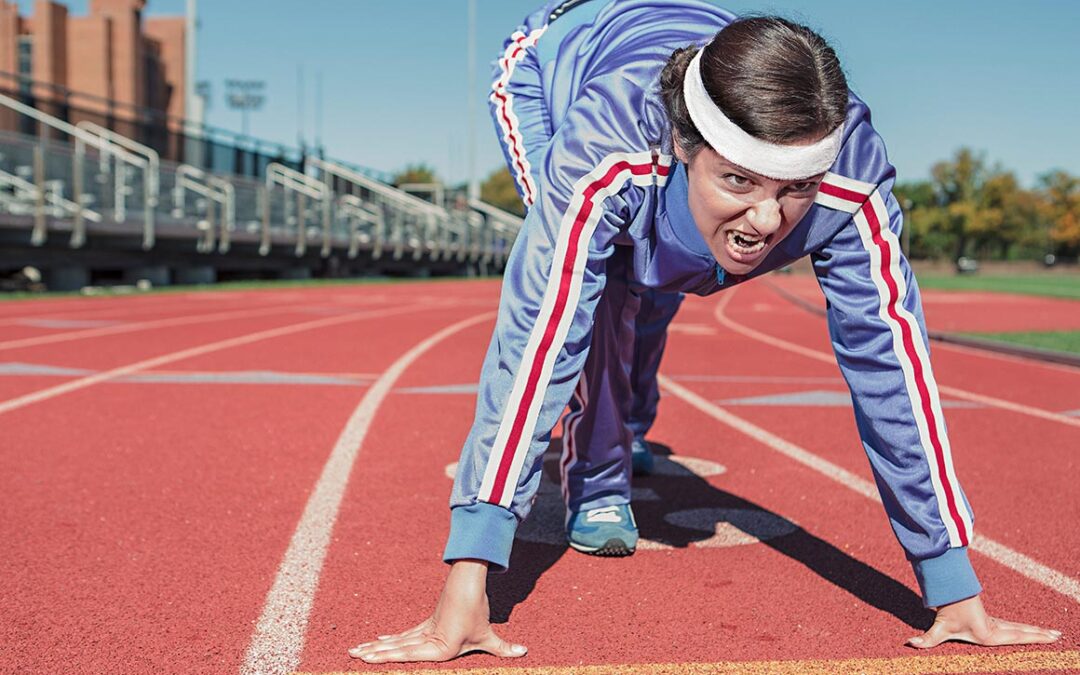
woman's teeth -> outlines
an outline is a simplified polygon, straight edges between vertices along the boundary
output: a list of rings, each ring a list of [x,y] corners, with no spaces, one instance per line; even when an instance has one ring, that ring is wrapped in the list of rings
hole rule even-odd
[[[750,235],[742,232],[734,231],[727,231],[727,237],[728,243],[735,251],[745,254],[753,254],[759,252],[765,247],[766,243],[767,237]]]

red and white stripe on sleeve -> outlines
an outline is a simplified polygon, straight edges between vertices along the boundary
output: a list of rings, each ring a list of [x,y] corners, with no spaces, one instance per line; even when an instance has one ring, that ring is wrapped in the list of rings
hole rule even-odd
[[[930,476],[939,512],[953,548],[970,544],[972,528],[972,516],[957,488],[948,436],[945,430],[938,389],[932,373],[927,347],[918,323],[905,304],[908,289],[906,280],[900,268],[901,251],[896,234],[889,227],[889,215],[882,193],[872,184],[829,173],[823,180],[816,200],[818,204],[852,214],[862,242],[870,257],[871,276],[880,300],[878,315],[892,333],[893,350],[903,371],[905,384],[924,453],[930,469]]]
[[[566,339],[579,301],[590,241],[603,212],[603,201],[622,190],[627,181],[640,186],[662,185],[666,183],[672,161],[672,156],[641,152],[637,153],[614,153],[604,158],[596,168],[575,182],[568,207],[561,220],[541,308],[533,326],[506,405],[478,494],[479,500],[509,508],[535,431],[535,427],[557,357]]]
[[[516,66],[525,56],[527,49],[534,46],[547,27],[545,25],[526,34],[518,30],[513,34],[502,58],[499,59],[500,75],[492,85],[493,92],[490,97],[496,108],[495,116],[502,132],[502,138],[513,160],[514,178],[520,186],[526,206],[531,206],[535,200],[536,188],[520,131],[520,124],[513,110],[513,97],[507,90],[507,85]]]

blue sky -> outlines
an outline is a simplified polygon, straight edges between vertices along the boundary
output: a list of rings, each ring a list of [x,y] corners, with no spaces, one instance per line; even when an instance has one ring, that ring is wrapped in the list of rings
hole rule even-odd
[[[315,74],[321,72],[323,93],[322,136],[329,155],[389,172],[411,163],[428,162],[445,179],[456,181],[466,178],[468,95],[476,99],[477,172],[483,176],[503,162],[485,105],[491,61],[521,18],[540,3],[534,0],[477,0],[477,88],[467,92],[467,0],[200,0],[198,78],[212,82],[214,99],[207,120],[213,125],[240,131],[240,115],[224,107],[223,95],[225,78],[267,80],[267,105],[251,117],[251,134],[295,146],[298,138],[298,65],[306,72],[306,139],[315,135]],[[738,12],[770,12],[798,20],[821,32],[836,47],[853,88],[868,102],[902,180],[926,177],[932,164],[965,145],[974,147],[1031,183],[1038,174],[1056,167],[1080,175],[1080,42],[1074,34],[1080,23],[1080,2],[1069,0],[1033,0],[1023,3],[964,0],[913,1],[884,3],[848,0],[734,0],[718,3]],[[183,14],[185,0],[148,0],[147,15]],[[85,14],[86,0],[66,2],[74,14]],[[18,0],[25,14],[33,0]]]

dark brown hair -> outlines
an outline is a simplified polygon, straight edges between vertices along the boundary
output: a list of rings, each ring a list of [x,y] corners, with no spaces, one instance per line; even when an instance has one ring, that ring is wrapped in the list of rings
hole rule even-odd
[[[701,66],[705,88],[714,102],[732,122],[754,137],[774,144],[787,144],[828,134],[844,121],[848,96],[846,79],[834,51],[823,38],[808,28],[778,17],[756,17],[737,20],[723,28],[704,49]],[[674,51],[660,76],[660,92],[672,127],[684,152],[692,158],[706,143],[688,114],[683,94],[683,82],[689,63],[698,51],[692,46]]]

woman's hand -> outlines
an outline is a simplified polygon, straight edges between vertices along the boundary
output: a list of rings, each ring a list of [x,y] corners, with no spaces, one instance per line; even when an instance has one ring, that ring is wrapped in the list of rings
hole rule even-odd
[[[919,649],[928,649],[950,640],[962,641],[985,646],[994,646],[1041,643],[1053,643],[1062,636],[1059,631],[993,618],[987,614],[979,596],[938,608],[934,625],[923,634],[909,639],[908,644]]]
[[[521,657],[528,651],[523,645],[513,645],[497,637],[490,624],[490,616],[486,588],[487,563],[483,561],[461,560],[454,562],[434,613],[427,619],[415,627],[395,635],[380,636],[376,641],[362,644],[348,651],[350,656],[372,663],[423,661],[447,661],[471,651],[482,651],[503,657]]]

